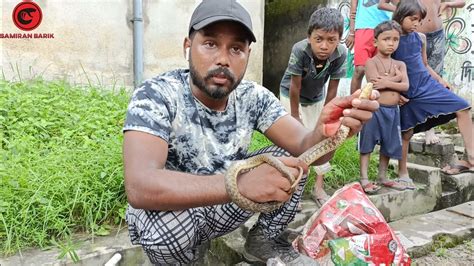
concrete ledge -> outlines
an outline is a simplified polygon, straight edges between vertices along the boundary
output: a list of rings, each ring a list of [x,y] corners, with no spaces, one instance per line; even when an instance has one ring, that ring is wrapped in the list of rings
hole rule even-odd
[[[384,188],[376,195],[368,196],[374,204],[380,211],[384,217],[388,222],[398,220],[405,217],[429,212],[434,210],[438,201],[441,196],[441,182],[439,169],[437,168],[409,163],[408,165],[410,176],[416,183],[417,189],[413,190],[398,191],[391,189]],[[391,163],[396,165],[397,161],[391,161]]]
[[[128,236],[128,230],[125,228],[114,236],[100,237],[96,237],[93,239],[84,239],[77,242],[78,248],[75,250],[81,261],[75,263],[68,257],[61,259],[57,259],[61,251],[56,248],[47,251],[35,250],[25,251],[19,254],[6,258],[0,258],[0,265],[5,266],[30,265],[49,265],[53,266],[62,265],[103,265],[117,252],[121,253],[123,257],[121,261],[122,265],[152,265],[143,252],[141,246],[136,246],[132,245]]]
[[[472,239],[474,236],[474,225],[472,215],[474,212],[474,202],[470,201],[462,204],[455,207],[426,214],[411,217],[390,223],[391,228],[394,230],[404,246],[412,257],[419,257],[427,254],[432,251],[434,241],[441,236],[448,236],[458,243],[466,239]],[[472,214],[470,218],[468,214]]]

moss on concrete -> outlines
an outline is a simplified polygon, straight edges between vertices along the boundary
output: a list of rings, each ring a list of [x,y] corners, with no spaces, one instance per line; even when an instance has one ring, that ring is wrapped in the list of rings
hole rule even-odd
[[[290,0],[292,1],[284,0],[266,0],[265,8],[266,12],[266,18],[273,18],[281,16],[286,16],[298,14],[300,10],[304,9],[306,7],[311,7],[317,4],[322,4],[327,5],[327,0],[321,0],[317,1],[313,0]]]

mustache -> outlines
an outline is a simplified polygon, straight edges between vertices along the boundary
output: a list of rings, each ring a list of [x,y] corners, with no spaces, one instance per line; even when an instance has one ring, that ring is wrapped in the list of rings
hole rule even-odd
[[[232,83],[236,82],[235,81],[235,76],[226,68],[220,67],[209,71],[205,77],[204,78],[206,81],[210,79],[215,76],[219,75],[223,75]]]

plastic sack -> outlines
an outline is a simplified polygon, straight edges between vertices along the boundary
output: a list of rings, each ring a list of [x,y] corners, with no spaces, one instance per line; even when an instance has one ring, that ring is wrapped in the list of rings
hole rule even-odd
[[[314,258],[321,265],[410,265],[411,261],[400,241],[391,229],[380,212],[369,199],[363,191],[360,183],[353,183],[347,185],[335,192],[333,196],[306,222],[302,234],[294,240],[293,247],[300,252]]]

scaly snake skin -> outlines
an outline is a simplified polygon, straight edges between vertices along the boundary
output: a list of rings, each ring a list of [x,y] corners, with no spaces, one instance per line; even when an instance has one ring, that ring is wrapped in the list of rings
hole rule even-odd
[[[303,173],[302,167],[299,167],[299,174],[296,178],[288,171],[288,167],[283,164],[280,160],[268,154],[261,154],[247,159],[233,162],[230,166],[225,175],[225,182],[226,190],[233,202],[237,204],[240,208],[254,212],[259,212],[268,213],[282,206],[285,202],[274,202],[258,203],[244,197],[239,191],[237,185],[237,176],[243,172],[249,171],[261,164],[266,163],[274,167],[286,177],[292,185],[289,193],[294,193]],[[336,149],[347,139],[350,129],[342,124],[335,135],[320,142],[310,148],[298,157],[302,161],[309,165],[311,164],[324,155]],[[368,99],[371,94],[373,87],[372,83],[368,83],[362,90],[359,99]]]

